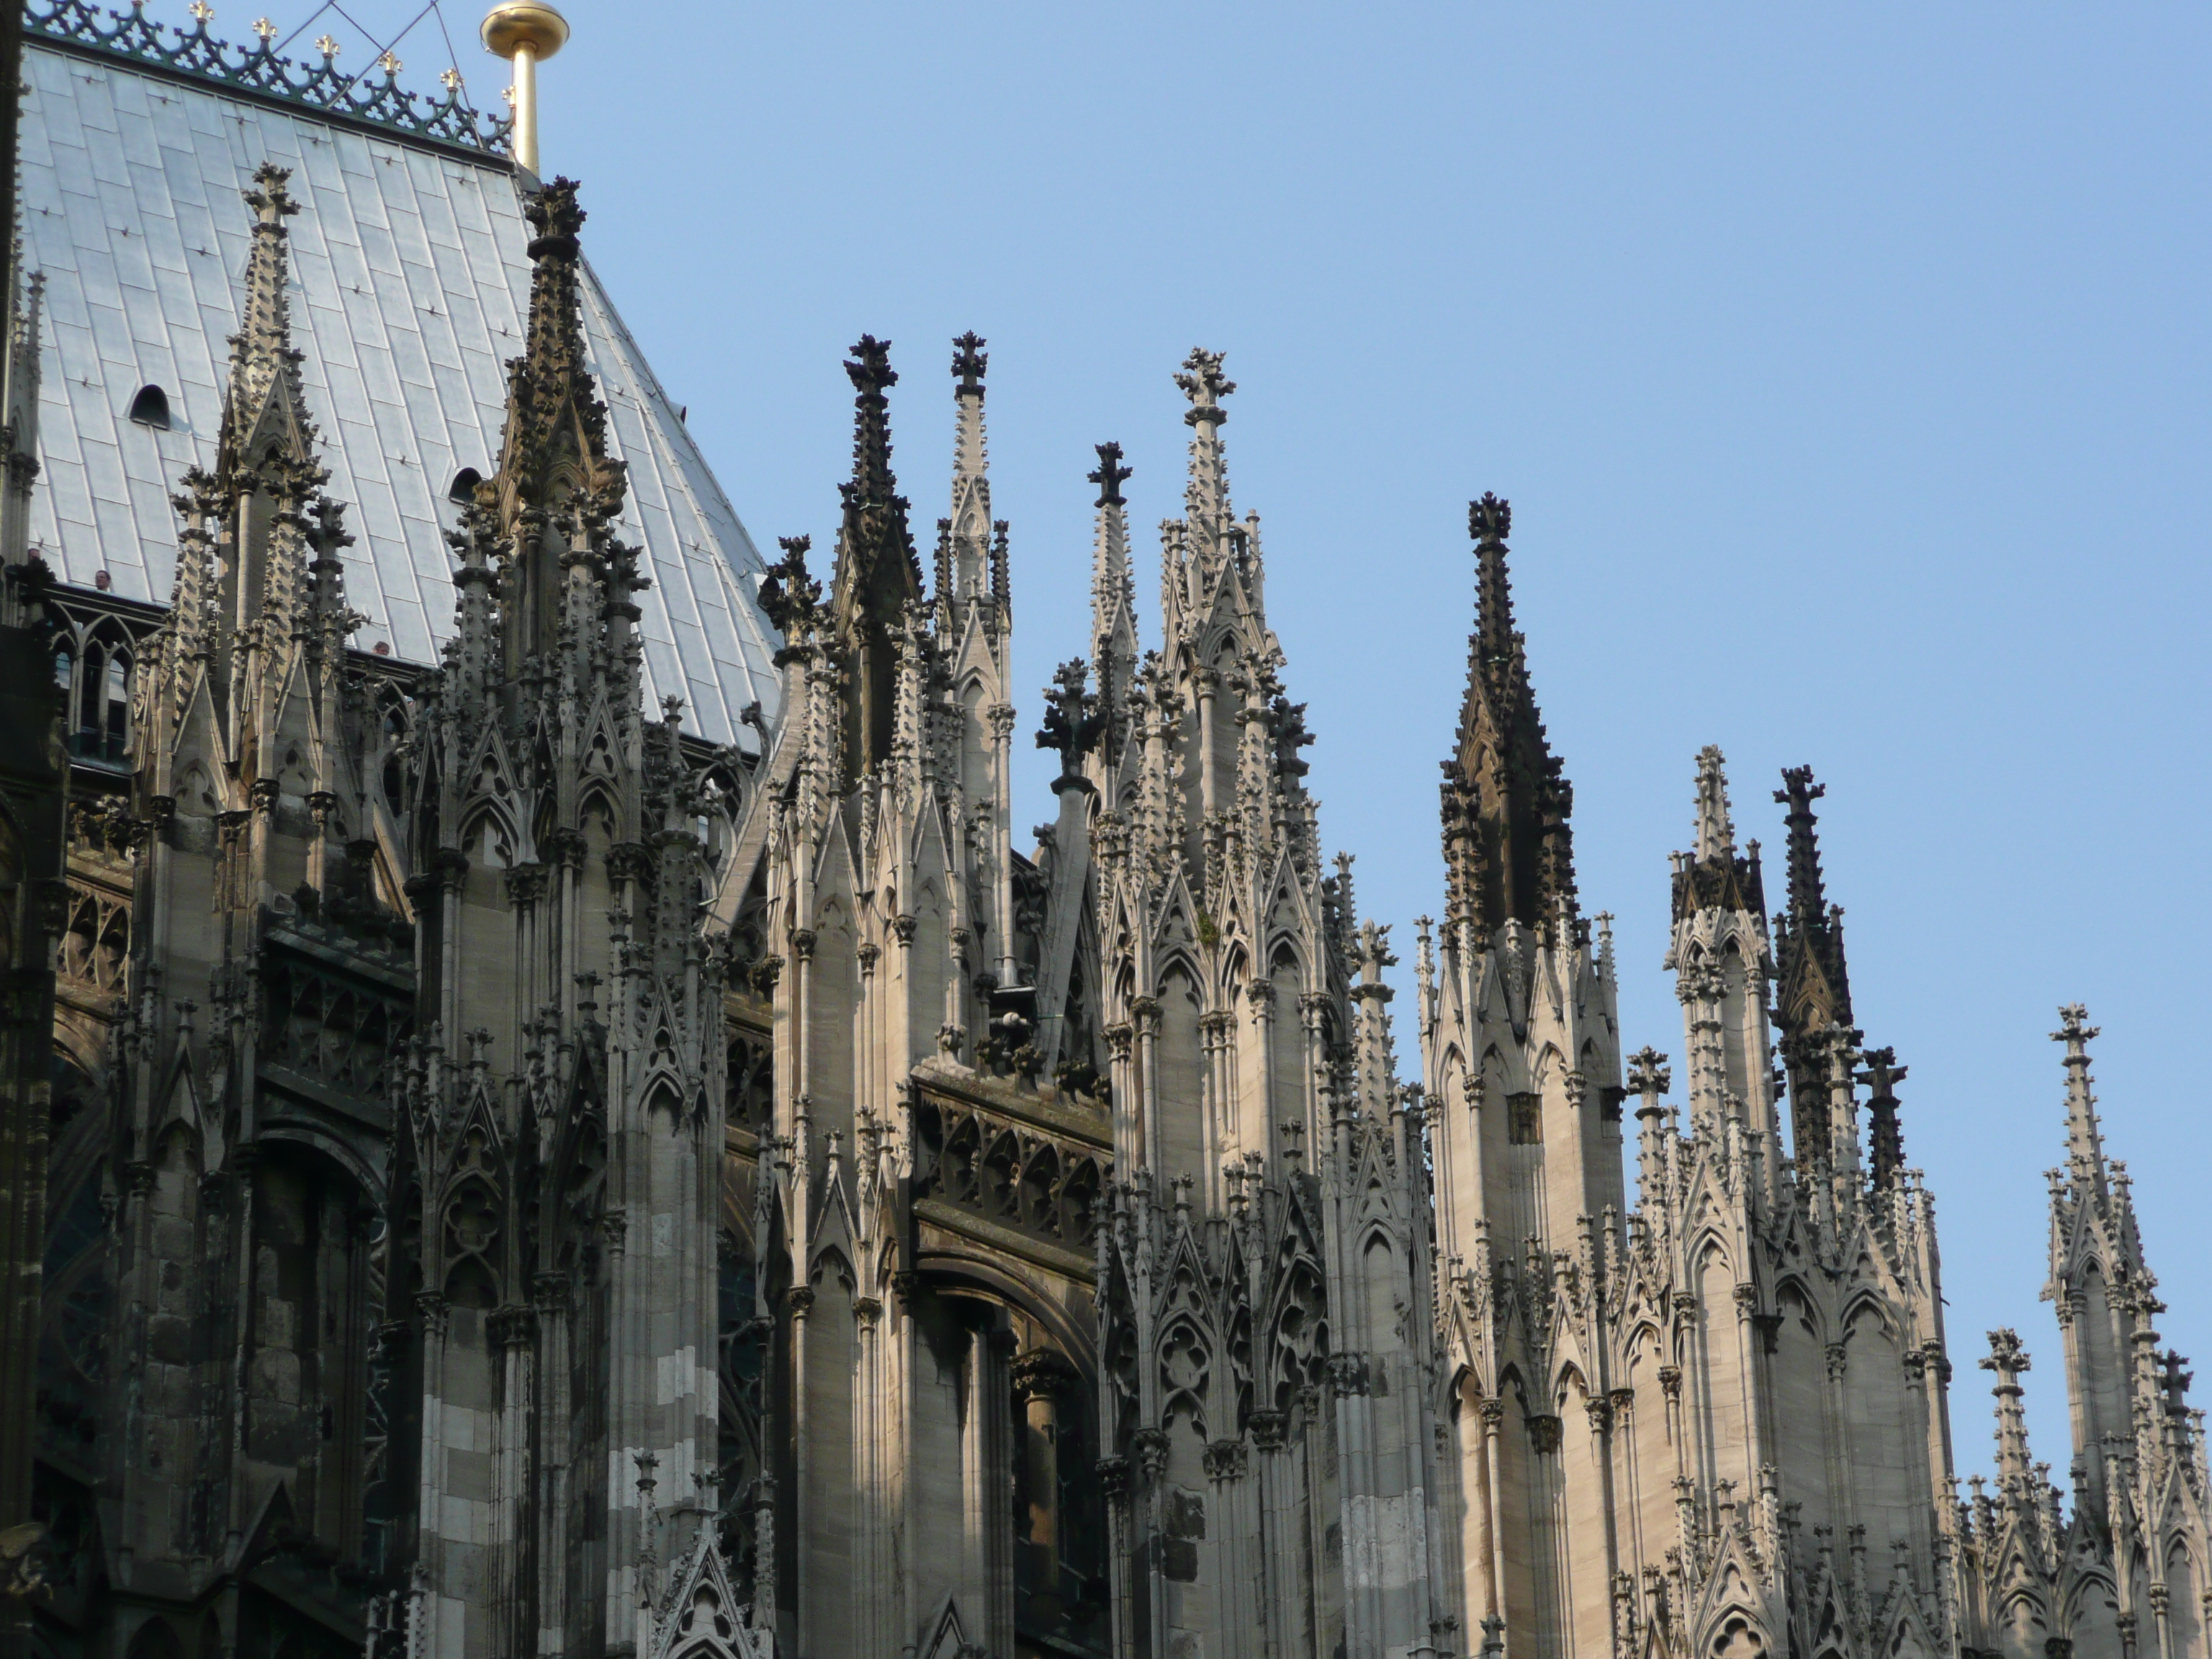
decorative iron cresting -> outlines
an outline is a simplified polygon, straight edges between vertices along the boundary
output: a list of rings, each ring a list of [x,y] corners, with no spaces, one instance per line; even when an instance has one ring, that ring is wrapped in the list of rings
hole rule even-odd
[[[336,66],[337,44],[326,36],[317,43],[323,62],[313,69],[274,52],[275,30],[257,27],[257,45],[240,48],[210,36],[212,8],[196,4],[190,29],[150,22],[143,15],[144,0],[133,0],[129,11],[107,11],[112,27],[102,22],[100,9],[83,0],[25,0],[26,34],[104,52],[281,102],[496,156],[508,154],[511,119],[494,119],[464,103],[461,76],[448,70],[443,100],[404,90],[396,83],[401,64],[387,51],[376,62],[381,80],[372,80],[367,71],[349,74]]]

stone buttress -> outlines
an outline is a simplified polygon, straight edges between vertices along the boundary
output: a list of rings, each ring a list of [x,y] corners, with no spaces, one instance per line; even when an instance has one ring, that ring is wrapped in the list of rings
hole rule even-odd
[[[1992,1331],[1983,1368],[1995,1374],[1996,1474],[1992,1492],[1977,1477],[1971,1500],[1960,1506],[1972,1644],[2006,1659],[2190,1659],[2205,1653],[2212,1620],[2212,1498],[2202,1412],[2188,1406],[2186,1360],[2159,1347],[2157,1281],[2145,1258],[2124,1164],[2107,1157],[2089,1070],[2087,1011],[2076,1004],[2063,1008],[2056,1040],[2064,1044],[2067,1162],[2051,1171],[2051,1271],[2044,1296],[2057,1308],[2072,1432],[2071,1512],[2051,1480],[2051,1465],[2032,1462],[2021,1403],[2030,1358],[2012,1329]]]
[[[1100,1238],[1101,1438],[1109,1514],[1116,1652],[1158,1656],[1428,1653],[1442,1613],[1433,1540],[1425,1174],[1420,1100],[1398,1088],[1382,970],[1391,960],[1383,929],[1355,926],[1349,859],[1325,874],[1301,749],[1312,739],[1279,679],[1284,655],[1267,622],[1258,520],[1232,517],[1219,434],[1228,383],[1218,355],[1200,351],[1178,375],[1193,432],[1184,516],[1163,526],[1161,647],[1138,660],[1118,450],[1103,448],[1093,640],[1102,695],[1083,695],[1081,665],[1063,672],[1055,736],[1063,747],[1060,846],[1073,840],[1075,802],[1088,810],[1099,996],[1113,1105],[1114,1177]]]
[[[1443,791],[1449,914],[1423,966],[1423,1059],[1435,1115],[1439,1327],[1449,1353],[1440,1412],[1453,1424],[1452,1564],[1463,1624],[1488,1649],[1550,1656],[1948,1649],[1959,1630],[1940,1299],[1930,1200],[1899,1161],[1893,1054],[1860,1052],[1850,1028],[1838,920],[1821,896],[1809,774],[1790,774],[1791,900],[1780,927],[1784,1045],[1796,1088],[1796,1161],[1783,1156],[1765,989],[1778,969],[1766,927],[1757,848],[1736,850],[1717,750],[1700,757],[1695,851],[1676,856],[1671,952],[1688,1036],[1688,1125],[1667,1104],[1665,1058],[1646,1048],[1622,1075],[1609,941],[1577,919],[1566,837],[1567,788],[1537,721],[1505,579],[1506,505],[1487,496],[1471,509],[1480,595],[1467,705]],[[1632,1099],[1639,1125],[1640,1202],[1626,1201],[1621,1114]],[[1856,1089],[1869,1089],[1881,1157],[1861,1158]]]
[[[719,1465],[716,1355],[724,1059],[720,955],[696,925],[709,877],[702,831],[733,785],[734,762],[696,759],[680,740],[681,703],[641,706],[638,552],[612,534],[626,480],[605,448],[606,414],[586,363],[578,290],[580,210],[572,183],[556,179],[529,201],[533,270],[526,350],[510,366],[503,449],[455,532],[458,627],[422,718],[410,890],[420,915],[420,1034],[394,1094],[393,1238],[385,1340],[400,1513],[394,1568],[408,1585],[380,1607],[382,1625],[415,1656],[650,1651],[703,1595],[732,1605],[710,1546]],[[732,1628],[709,1651],[738,1652],[748,1633]]]

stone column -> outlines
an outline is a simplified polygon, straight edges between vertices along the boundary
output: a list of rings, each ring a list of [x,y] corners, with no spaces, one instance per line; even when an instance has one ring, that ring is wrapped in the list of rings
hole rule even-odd
[[[1017,1512],[1025,1522],[1026,1537],[1018,1542],[1018,1582],[1030,1585],[1026,1605],[1038,1627],[1049,1629],[1057,1624],[1066,1607],[1060,1592],[1061,1528],[1058,1441],[1061,1413],[1075,1406],[1079,1381],[1073,1367],[1063,1356],[1049,1349],[1034,1349],[1014,1358],[1011,1372],[1012,1390],[1023,1419],[1022,1479]]]

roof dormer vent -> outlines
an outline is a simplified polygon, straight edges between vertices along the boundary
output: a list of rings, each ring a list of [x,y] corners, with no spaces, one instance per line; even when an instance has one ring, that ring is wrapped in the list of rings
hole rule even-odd
[[[157,385],[149,383],[142,386],[135,395],[128,410],[128,418],[132,422],[155,430],[169,430],[173,425],[169,402],[164,389]]]

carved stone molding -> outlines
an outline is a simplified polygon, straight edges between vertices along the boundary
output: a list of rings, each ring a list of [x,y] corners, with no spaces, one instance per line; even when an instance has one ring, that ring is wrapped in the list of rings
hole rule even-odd
[[[1208,1478],[1216,1481],[1242,1478],[1248,1469],[1248,1448],[1242,1440],[1222,1439],[1208,1443],[1203,1453],[1203,1467]]]
[[[1048,1398],[1060,1401],[1073,1400],[1080,1384],[1080,1376],[1073,1364],[1055,1350],[1039,1348],[1018,1354],[1012,1362],[1010,1374],[1012,1389],[1017,1399]]]

